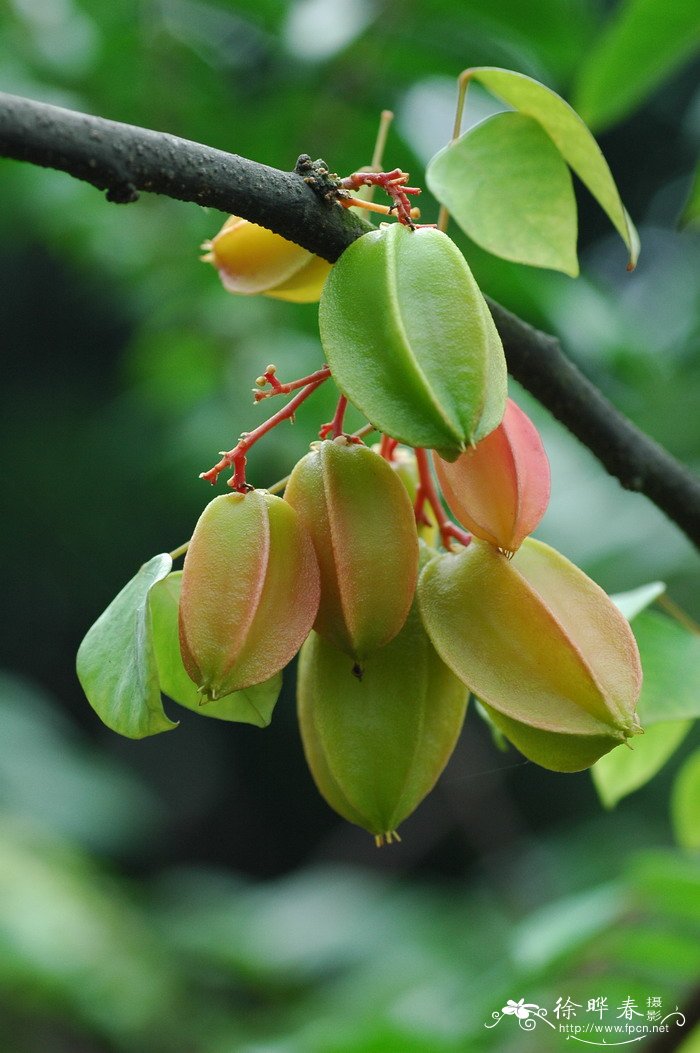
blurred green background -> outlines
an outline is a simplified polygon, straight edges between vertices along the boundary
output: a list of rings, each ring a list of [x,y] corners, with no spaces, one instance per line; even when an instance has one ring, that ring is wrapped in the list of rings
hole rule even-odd
[[[3,359],[0,436],[4,452],[0,776],[0,1050],[4,1053],[425,1053],[563,1049],[566,1038],[541,1025],[530,1036],[508,1015],[491,1031],[483,1026],[510,998],[549,1007],[570,997],[586,1020],[587,999],[606,996],[613,1021],[625,997],[691,1012],[700,982],[700,877],[696,857],[676,845],[668,806],[675,775],[700,741],[692,730],[659,776],[606,813],[588,775],[555,775],[497,748],[473,711],[455,756],[437,789],[402,828],[403,845],[377,851],[367,834],[339,821],[317,796],[304,764],[294,714],[292,670],[269,730],[224,724],[181,710],[176,731],[138,743],[121,739],[98,724],[73,673],[75,650],[89,625],[144,559],[185,542],[210,492],[197,476],[264,412],[251,406],[250,383],[271,360],[286,380],[321,364],[314,307],[226,296],[214,271],[198,262],[199,244],[220,229],[222,214],[146,195],[136,205],[116,206],[68,176],[0,159],[0,328]],[[531,74],[575,103],[597,134],[643,240],[640,267],[627,275],[624,248],[580,186],[580,280],[492,260],[455,233],[485,290],[532,322],[561,336],[568,351],[623,411],[692,468],[700,466],[700,248],[689,201],[700,129],[697,5],[680,0],[479,0],[378,2],[373,0],[112,0],[8,0],[0,9],[0,89],[169,132],[288,169],[304,151],[344,175],[369,162],[380,110],[395,110],[385,164],[403,166],[420,186],[425,162],[450,136],[458,72],[467,65],[496,64]],[[553,469],[553,499],[537,536],[555,545],[613,593],[661,578],[680,607],[700,619],[700,567],[689,542],[642,497],[624,492],[548,414],[515,389],[542,431]],[[253,451],[249,475],[266,486],[287,473],[333,408],[333,393],[324,389]],[[465,124],[491,113],[493,101],[473,87]],[[654,1049],[700,1050],[690,1025]],[[437,214],[427,192],[421,202],[426,222]]]

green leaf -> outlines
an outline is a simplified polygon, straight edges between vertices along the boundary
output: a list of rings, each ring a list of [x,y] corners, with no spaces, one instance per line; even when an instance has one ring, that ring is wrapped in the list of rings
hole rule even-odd
[[[682,847],[693,850],[700,850],[700,748],[687,758],[676,778],[671,797],[671,814],[676,837]]]
[[[427,183],[432,192],[449,210],[461,228],[482,248],[502,258],[529,265],[559,270],[574,277],[579,273],[576,251],[577,227],[577,209],[570,172],[560,153],[537,120],[519,113],[507,112],[488,118],[441,151],[431,161],[427,170]]]
[[[588,941],[602,934],[619,920],[626,908],[625,890],[618,885],[608,884],[549,903],[528,915],[514,928],[512,955],[518,963],[529,970],[540,970],[570,954]]]
[[[693,176],[693,180],[686,203],[680,218],[680,227],[686,227],[696,228],[700,227],[700,167],[697,167]]]
[[[621,612],[630,622],[667,590],[663,582],[653,582],[622,593],[615,594],[610,597]]]
[[[137,739],[174,728],[177,724],[169,720],[162,707],[148,604],[148,596],[151,588],[168,574],[172,565],[171,556],[162,553],[149,560],[122,590],[90,629],[81,644],[77,656],[77,675],[90,704],[104,723],[113,730],[128,737]]]
[[[692,55],[700,43],[700,7],[696,0],[627,0],[616,7],[613,17],[594,47],[589,51],[580,67],[575,94],[576,107],[587,122],[599,129],[607,126],[624,117],[684,60]]]
[[[644,611],[635,618],[633,628],[641,655],[644,679],[637,711],[642,724],[645,728],[652,724],[700,717],[700,638],[666,616],[654,611]]]
[[[605,806],[612,809],[621,799],[644,785],[662,768],[684,739],[693,724],[691,720],[654,724],[646,729],[644,735],[635,737],[629,748],[617,748],[599,759],[592,767],[591,772],[598,795]]]
[[[282,672],[261,684],[231,694],[219,700],[202,704],[202,697],[185,670],[180,651],[178,620],[178,612],[182,575],[182,571],[177,571],[155,584],[148,595],[152,622],[152,636],[161,691],[175,702],[202,715],[229,721],[249,723],[261,727],[268,726],[282,686]]]
[[[659,917],[678,920],[688,928],[694,929],[700,922],[700,869],[695,859],[685,857],[674,850],[656,850],[632,858],[629,877],[634,906]]]
[[[557,94],[526,75],[493,67],[475,67],[467,72],[470,78],[478,81],[493,94],[518,111],[537,120],[554,143],[565,160],[585,185],[606,213],[628,247],[629,255],[628,270],[636,265],[639,252],[639,242],[636,230],[623,205],[610,170],[599,147],[588,128],[575,111]]]

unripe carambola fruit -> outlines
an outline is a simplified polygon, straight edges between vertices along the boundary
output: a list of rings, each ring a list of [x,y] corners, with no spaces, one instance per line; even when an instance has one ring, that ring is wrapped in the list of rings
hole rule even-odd
[[[396,223],[365,234],[346,249],[330,273],[321,298],[319,313],[321,339],[332,374],[341,391],[383,432],[411,446],[437,449],[449,460],[493,430],[503,418],[506,396],[506,367],[502,346],[488,307],[460,251],[446,235],[432,228],[412,230]]]
[[[393,452],[391,460],[387,462],[404,486],[410,499],[413,508],[415,504],[419,481],[419,476],[416,457],[414,451],[404,446],[398,446]],[[439,529],[435,515],[431,505],[425,501],[422,512],[427,522],[416,523],[418,537],[430,547],[434,547],[439,542]],[[371,449],[378,454],[381,444],[376,444]]]
[[[493,726],[529,760],[547,769],[560,772],[578,772],[590,767],[602,756],[621,744],[620,738],[615,735],[577,735],[545,731],[508,717],[482,702],[481,704]]]
[[[548,460],[538,432],[528,416],[509,398],[501,425],[450,464],[435,454],[436,472],[447,504],[459,522],[477,536],[509,554],[517,550],[526,536],[533,532],[546,510],[550,494],[550,473]]]
[[[297,652],[315,620],[320,594],[318,565],[309,535],[290,504],[260,489],[216,497],[205,509],[196,526],[184,562],[180,604],[180,638],[182,657],[188,674],[206,698],[213,700],[266,680],[285,666]]]
[[[418,543],[413,510],[407,491],[385,460],[362,445],[342,439],[320,441],[294,468],[285,491],[285,499],[296,511],[312,537],[321,573],[321,599],[314,627],[321,636],[359,662],[395,637],[405,622],[415,591],[418,567]]]
[[[507,724],[511,720],[534,730],[519,735],[524,750],[537,750],[536,762],[562,771],[581,768],[640,730],[634,711],[641,687],[641,670],[637,646],[628,623],[605,593],[578,568],[546,544],[528,538],[510,561],[487,543],[475,541],[461,553],[432,560],[420,577],[418,592],[425,627],[442,658],[481,701],[505,718],[495,723],[516,742],[517,727]],[[535,731],[561,736],[548,746],[543,736],[536,737]],[[573,736],[568,746],[563,737]]]
[[[326,278],[331,268],[331,264],[294,243],[263,227],[232,215],[217,235],[202,247],[210,250],[202,259],[212,263],[218,269],[221,281],[228,292],[246,295],[262,294],[274,298],[303,303],[318,302]]]
[[[425,633],[415,602],[404,626],[396,638],[366,660],[361,681],[351,674],[344,655],[313,632],[301,650],[298,679],[298,710],[301,733],[307,762],[321,795],[341,816],[374,834],[378,844],[392,840],[398,824],[411,814],[437,781],[454,748],[464,720],[467,697],[466,688],[443,663]]]
[[[227,695],[219,700],[202,705],[202,697],[187,673],[182,660],[179,637],[179,604],[183,571],[175,571],[155,584],[148,593],[154,651],[157,665],[160,690],[175,702],[207,717],[251,724],[261,727],[269,726],[274,707],[282,688],[282,673],[278,672],[267,681]]]

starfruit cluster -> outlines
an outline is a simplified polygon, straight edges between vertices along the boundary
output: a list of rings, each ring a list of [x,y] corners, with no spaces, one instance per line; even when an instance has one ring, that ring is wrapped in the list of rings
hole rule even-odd
[[[134,625],[147,644],[153,632],[153,682],[176,701],[235,720],[267,724],[284,669],[298,653],[298,718],[305,756],[319,791],[336,813],[372,833],[379,844],[398,839],[397,828],[431,789],[447,764],[462,729],[469,697],[495,730],[536,763],[556,771],[579,771],[641,730],[634,712],[642,683],[639,656],[630,626],[601,588],[557,551],[531,537],[547,507],[550,490],[549,464],[540,437],[526,414],[507,396],[505,355],[490,312],[464,257],[444,232],[403,222],[382,225],[354,242],[333,267],[261,227],[232,216],[210,244],[208,256],[229,291],[303,301],[319,299],[320,337],[328,366],[301,380],[282,386],[271,366],[257,382],[274,388],[255,397],[298,391],[287,407],[242,441],[203,477],[214,483],[225,466],[233,465],[232,492],[215,498],[203,511],[189,543],[183,569],[155,584]],[[337,415],[290,473],[283,498],[245,482],[245,454],[252,444],[331,376],[341,393]],[[373,449],[343,431],[343,410],[349,401],[383,437]],[[78,669],[94,707],[104,716],[104,692],[91,689],[96,650],[87,635]],[[135,736],[155,729],[132,719]]]

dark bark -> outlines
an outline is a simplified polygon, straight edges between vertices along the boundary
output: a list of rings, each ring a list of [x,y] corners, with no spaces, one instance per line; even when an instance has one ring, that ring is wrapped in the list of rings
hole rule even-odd
[[[330,186],[322,168],[301,157],[295,171],[286,172],[168,134],[135,127],[0,93],[0,155],[62,170],[107,192],[109,201],[131,203],[142,189],[236,214],[273,230],[333,262],[367,228],[358,217],[339,206],[327,193]],[[510,373],[586,445],[623,487],[644,493],[700,547],[700,480],[614,408],[563,353],[556,339],[533,328],[494,302],[489,303],[502,339]]]
[[[333,262],[347,246],[369,228],[353,213],[324,198],[324,185],[317,191],[296,171],[284,172],[247,159],[165,133],[119,123],[0,92],[0,155],[64,171],[105,191],[109,201],[122,204],[137,201],[140,190],[157,193],[236,214],[267,227]],[[318,183],[314,167],[299,166],[311,182]]]

